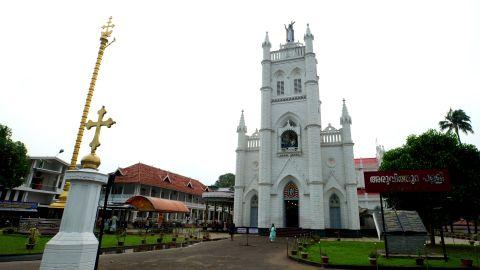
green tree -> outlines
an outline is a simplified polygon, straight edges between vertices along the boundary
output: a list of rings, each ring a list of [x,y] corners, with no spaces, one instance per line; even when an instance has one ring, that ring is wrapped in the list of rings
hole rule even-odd
[[[18,141],[16,142],[12,141],[11,136],[11,130],[6,126],[0,124],[0,188],[9,189],[19,186],[27,175],[29,171],[29,164],[27,154],[27,150],[24,144]]]
[[[235,175],[231,173],[225,173],[227,174],[220,175],[218,180],[216,181],[214,185],[221,188],[230,188],[234,186],[235,184]]]
[[[456,135],[459,142],[461,142],[459,135],[459,131],[461,131],[468,135],[468,131],[473,134],[474,133],[472,127],[470,123],[470,118],[462,109],[454,110],[450,109],[446,116],[445,115],[445,120],[439,122],[440,129],[443,131],[446,130],[450,133],[454,131]]]
[[[434,130],[430,130],[418,136],[413,135],[408,137],[406,144],[401,147],[387,151],[383,157],[380,170],[448,169],[451,181],[452,191],[445,193],[414,192],[410,193],[393,192],[385,194],[389,206],[401,209],[417,211],[432,235],[435,227],[441,224],[447,225],[461,217],[468,218],[478,217],[480,206],[480,164],[480,152],[475,146],[460,143],[452,133],[442,133]],[[431,238],[432,243],[436,242]]]

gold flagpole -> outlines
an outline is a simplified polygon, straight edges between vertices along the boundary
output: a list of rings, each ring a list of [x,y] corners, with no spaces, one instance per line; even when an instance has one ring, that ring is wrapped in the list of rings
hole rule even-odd
[[[105,49],[116,39],[109,43],[108,39],[112,33],[112,29],[115,25],[112,22],[112,17],[110,17],[106,25],[102,26],[102,29],[104,29],[101,34],[100,41],[101,41],[100,46],[98,53],[97,59],[92,76],[83,112],[78,131],[70,164],[69,169],[72,170],[76,169],[77,160],[81,144],[90,106],[93,95],[98,74],[103,56]]]

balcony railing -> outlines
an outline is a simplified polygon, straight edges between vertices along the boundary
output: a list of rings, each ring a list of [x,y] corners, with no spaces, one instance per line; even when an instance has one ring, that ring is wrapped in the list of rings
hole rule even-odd
[[[322,131],[321,134],[321,141],[322,145],[338,144],[343,142],[342,141],[341,130],[333,130],[329,131]]]
[[[296,46],[292,47],[285,47],[281,49],[276,51],[272,51],[270,55],[272,61],[277,61],[289,59],[294,58],[303,57],[305,53],[305,47],[303,46]]]
[[[42,183],[31,183],[30,186],[30,188],[37,190],[39,190],[55,192],[57,191],[57,187],[55,186],[50,185],[46,185]]]

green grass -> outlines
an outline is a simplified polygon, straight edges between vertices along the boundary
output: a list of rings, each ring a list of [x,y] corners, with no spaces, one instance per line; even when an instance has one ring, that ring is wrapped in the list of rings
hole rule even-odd
[[[337,265],[369,265],[369,260],[368,255],[376,249],[384,249],[384,245],[383,242],[376,242],[340,241],[322,241],[321,244],[316,244],[307,248],[307,252],[309,253],[309,260],[317,262],[321,262],[320,250],[326,253],[329,258],[329,263]],[[449,257],[449,261],[445,262],[442,260],[425,260],[425,265],[428,261],[428,266],[443,267],[460,267],[460,259],[473,259],[474,265],[478,265],[477,256],[473,247],[465,245],[447,245],[447,253]],[[393,258],[387,259],[383,257],[378,257],[377,264],[385,266],[416,266],[414,258]],[[441,246],[436,246],[434,247],[429,247],[427,253],[442,254]],[[480,248],[477,247],[477,254],[480,253]]]
[[[0,255],[22,254],[37,253],[42,253],[45,247],[45,244],[54,236],[43,236],[39,237],[37,244],[31,252],[26,249],[27,235],[11,234],[13,235],[0,235]],[[102,240],[102,248],[109,247],[117,247],[117,239],[115,235],[105,234]],[[141,241],[144,237],[137,235],[126,235],[124,246],[128,246],[141,245]],[[147,239],[147,244],[156,244],[157,242],[158,235],[153,235],[155,236],[148,235],[146,239]],[[164,235],[162,243],[169,243],[172,239],[172,235]],[[186,240],[181,236],[175,241],[178,243],[182,243]]]

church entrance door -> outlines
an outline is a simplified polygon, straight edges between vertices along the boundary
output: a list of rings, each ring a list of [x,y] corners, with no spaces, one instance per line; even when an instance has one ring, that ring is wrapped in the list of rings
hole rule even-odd
[[[292,182],[288,182],[284,189],[284,206],[285,214],[284,212],[285,222],[285,227],[299,227],[299,196],[298,187]]]
[[[340,229],[341,227],[341,221],[340,202],[339,198],[336,194],[332,194],[329,201],[330,221],[330,226],[331,228]]]
[[[258,227],[258,199],[257,195],[254,195],[251,200],[250,215],[250,227]]]
[[[298,205],[298,200],[285,200],[285,226],[288,227],[299,227],[299,223],[298,220],[299,216]]]

